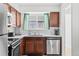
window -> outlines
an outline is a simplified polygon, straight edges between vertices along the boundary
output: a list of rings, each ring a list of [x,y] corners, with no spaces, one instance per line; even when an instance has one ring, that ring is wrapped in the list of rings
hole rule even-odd
[[[24,30],[44,30],[48,29],[48,24],[49,14],[47,13],[43,13],[31,14],[26,13],[25,15],[24,13]]]
[[[28,26],[29,14],[24,14],[24,18],[23,27],[24,30],[28,30]]]

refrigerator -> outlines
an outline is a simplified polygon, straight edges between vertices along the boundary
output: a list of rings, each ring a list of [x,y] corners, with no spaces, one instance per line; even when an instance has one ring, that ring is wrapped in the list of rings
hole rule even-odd
[[[7,24],[7,13],[3,5],[1,3],[0,5],[0,56],[8,56],[8,37]]]

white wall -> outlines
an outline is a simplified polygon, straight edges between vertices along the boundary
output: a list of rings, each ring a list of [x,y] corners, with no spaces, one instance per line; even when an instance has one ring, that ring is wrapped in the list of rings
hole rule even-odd
[[[62,5],[61,5],[60,18],[60,34],[62,37],[62,55],[65,55],[65,50],[64,52],[65,45],[64,47],[65,41],[64,43],[65,39],[65,33],[64,35],[65,31],[65,17],[64,19],[65,15],[64,17],[64,11]]]
[[[60,10],[59,6],[35,6],[31,7],[33,6],[29,7],[31,6],[27,7],[26,5],[26,8],[22,8],[21,11],[24,12],[45,12],[56,11],[60,11]]]
[[[61,32],[60,32],[62,36],[62,51],[63,55],[67,55],[65,56],[69,55],[67,56],[71,55],[71,4],[61,4],[61,10],[60,17],[61,15],[60,20],[60,24],[61,22],[60,26]]]
[[[72,5],[72,55],[79,56],[79,3],[75,3],[73,4]]]
[[[10,5],[14,6],[16,9],[21,11],[22,13],[27,12],[45,12],[56,11],[60,11],[60,4],[58,3],[10,3]]]
[[[23,12],[45,12],[56,11],[60,11],[60,4],[54,3],[28,3],[26,4],[22,3],[18,5],[20,10]]]

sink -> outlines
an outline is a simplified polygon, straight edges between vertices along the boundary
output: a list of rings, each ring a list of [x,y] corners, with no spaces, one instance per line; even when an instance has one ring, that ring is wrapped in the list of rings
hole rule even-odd
[[[38,37],[42,37],[44,35],[29,35],[27,36]]]

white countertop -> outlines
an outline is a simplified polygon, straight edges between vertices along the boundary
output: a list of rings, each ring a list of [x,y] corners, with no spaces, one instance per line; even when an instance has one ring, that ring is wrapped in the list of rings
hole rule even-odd
[[[31,35],[32,36],[26,35],[17,35],[19,36],[9,37],[7,38],[9,39],[14,38],[18,38],[29,37],[63,37],[60,35],[41,35],[43,36],[37,35],[39,36],[35,35],[37,36]]]
[[[32,35],[34,36],[30,35],[32,36],[24,35],[19,35],[12,37],[8,37],[8,39],[14,39],[18,38],[19,40],[24,37],[63,37],[60,35],[48,35],[36,36]],[[9,43],[8,46],[10,46]]]

